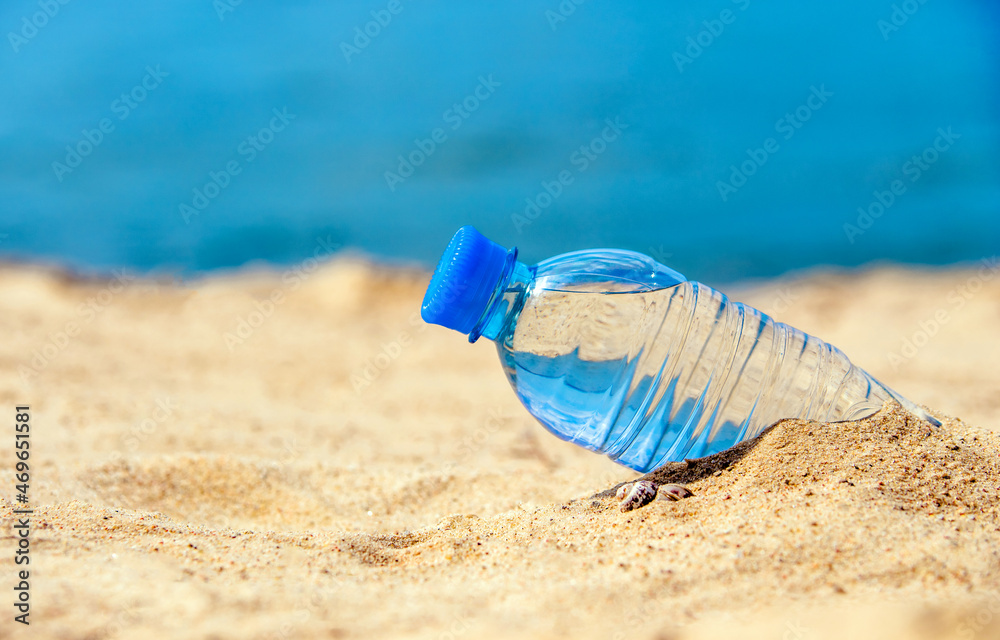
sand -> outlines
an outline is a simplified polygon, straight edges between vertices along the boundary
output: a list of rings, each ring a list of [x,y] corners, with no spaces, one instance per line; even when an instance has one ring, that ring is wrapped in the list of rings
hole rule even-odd
[[[548,435],[515,400],[488,340],[469,345],[459,334],[421,323],[417,312],[428,273],[375,266],[355,257],[321,265],[308,262],[284,272],[254,270],[183,283],[164,278],[79,279],[52,270],[14,265],[0,268],[0,410],[29,401],[32,407],[32,626],[17,625],[9,603],[0,623],[0,636],[54,638],[501,638],[697,638],[1000,637],[1000,330],[1000,280],[995,262],[938,271],[884,267],[860,271],[820,272],[727,288],[728,293],[840,347],[862,367],[945,421],[935,430],[890,406],[868,420],[838,425],[785,420],[754,442],[716,457],[653,472],[657,480],[686,483],[694,497],[621,513],[613,489],[639,475]],[[1,583],[13,588],[13,431],[3,447]]]

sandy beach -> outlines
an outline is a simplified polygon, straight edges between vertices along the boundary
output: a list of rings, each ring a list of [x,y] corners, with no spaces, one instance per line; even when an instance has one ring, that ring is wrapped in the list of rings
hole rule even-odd
[[[67,638],[836,638],[1000,638],[1000,267],[995,260],[945,270],[893,267],[813,272],[725,288],[726,293],[840,347],[860,366],[944,421],[936,429],[890,406],[862,422],[835,424],[783,421],[752,444],[695,464],[670,466],[653,473],[658,480],[685,484],[695,495],[622,514],[613,489],[639,475],[549,435],[516,401],[488,339],[471,345],[459,334],[421,322],[418,310],[429,273],[374,265],[357,256],[280,271],[257,269],[186,282],[119,274],[109,279],[83,279],[40,267],[6,265],[0,268],[0,398],[12,421],[15,404],[31,403],[31,627],[15,624],[10,603],[0,624],[0,637]],[[2,452],[2,579],[9,601],[15,573],[13,430]]]

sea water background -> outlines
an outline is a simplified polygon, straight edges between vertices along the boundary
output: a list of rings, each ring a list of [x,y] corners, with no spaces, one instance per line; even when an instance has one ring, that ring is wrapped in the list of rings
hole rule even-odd
[[[142,271],[200,272],[262,261],[288,265],[312,254],[321,238],[386,259],[432,265],[456,227],[470,222],[502,244],[519,246],[526,263],[578,248],[605,246],[646,251],[692,278],[712,283],[825,264],[855,265],[878,260],[942,264],[995,255],[1000,237],[1000,23],[996,2],[985,0],[814,3],[715,0],[704,3],[507,2],[492,4],[400,0],[401,10],[362,49],[344,50],[389,2],[188,0],[154,3],[11,0],[0,9],[0,258],[52,262],[87,271],[127,265]],[[908,189],[861,235],[849,239],[844,227],[898,178]],[[781,147],[736,192],[720,197],[719,185],[769,137]],[[447,137],[411,176],[390,188],[385,175],[439,127]],[[777,121],[807,101],[813,86],[833,94],[789,140],[776,130]],[[961,136],[913,183],[903,167],[948,127]],[[185,221],[182,206],[233,160],[241,169],[206,207]],[[69,174],[53,167],[106,117],[115,127]],[[584,171],[571,155],[601,134],[609,117],[628,126]],[[564,169],[574,179],[529,225],[515,217]],[[285,108],[296,117],[252,159],[239,146]],[[122,118],[113,101],[143,82],[147,67],[169,74]],[[456,130],[448,109],[474,93],[481,76],[499,83]]]

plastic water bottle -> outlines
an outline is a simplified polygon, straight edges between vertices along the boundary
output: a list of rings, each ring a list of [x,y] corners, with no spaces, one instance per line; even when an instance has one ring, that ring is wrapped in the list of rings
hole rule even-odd
[[[937,420],[854,365],[839,349],[763,314],[636,252],[602,249],[572,252],[529,266],[517,261],[517,249],[507,250],[466,225],[455,234],[435,270],[422,304],[422,319],[468,334],[470,343],[482,336],[495,341],[506,376],[525,407],[552,433],[643,473],[665,463],[712,454],[754,437],[782,418],[800,418],[828,422],[860,419],[876,413],[890,398],[930,424],[939,425]]]

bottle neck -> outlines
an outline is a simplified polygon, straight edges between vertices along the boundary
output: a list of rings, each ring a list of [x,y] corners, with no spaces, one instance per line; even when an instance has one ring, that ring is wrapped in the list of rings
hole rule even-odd
[[[469,343],[475,343],[481,335],[495,341],[515,318],[519,312],[532,279],[532,271],[530,267],[516,260],[518,250],[515,248],[508,252],[504,270],[493,292],[486,309],[469,335]]]

